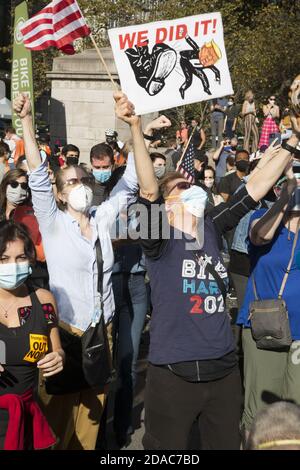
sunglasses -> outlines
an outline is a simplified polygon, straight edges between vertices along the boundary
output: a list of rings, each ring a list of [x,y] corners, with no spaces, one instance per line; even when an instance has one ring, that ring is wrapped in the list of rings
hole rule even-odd
[[[19,183],[18,181],[13,181],[8,184],[13,188],[17,188],[20,185],[23,190],[27,190],[28,188],[28,184],[27,182],[23,182]]]
[[[168,195],[176,188],[180,190],[184,190],[189,189],[192,185],[192,184],[186,181],[187,182],[183,181],[180,181],[182,182],[179,182],[174,186],[172,188],[168,193]]]
[[[71,186],[81,184],[85,184],[91,186],[93,186],[95,182],[94,177],[92,176],[86,176],[88,177],[76,178],[71,178],[65,181],[64,186]]]

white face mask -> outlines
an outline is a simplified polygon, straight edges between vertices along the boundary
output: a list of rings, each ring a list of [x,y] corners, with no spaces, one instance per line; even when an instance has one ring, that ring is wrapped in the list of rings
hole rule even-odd
[[[9,202],[15,205],[19,205],[27,199],[28,193],[26,189],[22,189],[20,185],[16,188],[12,188],[9,184],[6,190],[6,197],[8,201]]]
[[[71,190],[68,196],[68,200],[67,201],[70,207],[76,211],[79,212],[83,213],[87,211],[91,206],[93,195],[92,189],[88,186],[81,184]]]
[[[206,187],[210,189],[212,188],[214,184],[214,180],[204,180],[204,183]]]

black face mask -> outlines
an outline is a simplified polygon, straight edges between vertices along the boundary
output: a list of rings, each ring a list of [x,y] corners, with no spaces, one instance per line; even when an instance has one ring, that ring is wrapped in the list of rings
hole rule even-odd
[[[66,163],[68,166],[73,165],[78,165],[79,161],[79,157],[69,157],[66,159]]]
[[[238,171],[245,173],[247,173],[247,172],[249,168],[250,163],[248,161],[244,160],[241,160],[236,162],[236,167]]]
[[[195,169],[194,171],[195,179],[196,181],[201,180],[205,179],[204,178],[204,170],[199,171]]]
[[[231,150],[234,151],[237,149],[237,145],[231,145]]]

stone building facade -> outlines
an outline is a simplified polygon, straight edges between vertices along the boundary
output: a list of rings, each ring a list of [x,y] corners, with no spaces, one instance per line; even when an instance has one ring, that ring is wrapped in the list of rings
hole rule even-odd
[[[116,119],[114,112],[114,102],[113,98],[114,88],[95,50],[91,49],[75,55],[58,57],[53,60],[53,69],[47,75],[51,82],[50,127],[50,132],[52,144],[59,139],[62,143],[71,143],[77,145],[81,151],[81,161],[88,162],[90,148],[95,144],[105,140],[105,130],[109,128],[117,130],[120,140],[125,141],[130,137],[128,126]],[[111,49],[107,47],[101,49],[105,61],[115,82],[120,84]],[[143,117],[144,124],[155,117],[155,113]]]

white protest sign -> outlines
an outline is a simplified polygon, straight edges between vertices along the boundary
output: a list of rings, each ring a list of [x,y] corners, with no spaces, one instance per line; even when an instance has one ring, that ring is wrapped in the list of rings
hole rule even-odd
[[[133,103],[137,114],[143,114],[201,101],[233,94],[232,84],[228,67],[224,42],[222,18],[219,12],[171,20],[108,30],[109,37],[121,83],[122,90]]]

